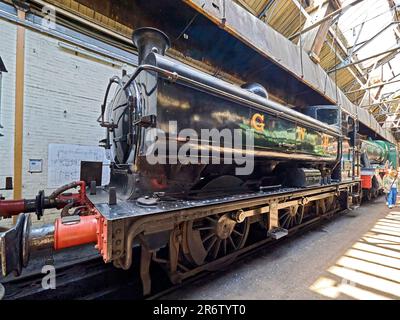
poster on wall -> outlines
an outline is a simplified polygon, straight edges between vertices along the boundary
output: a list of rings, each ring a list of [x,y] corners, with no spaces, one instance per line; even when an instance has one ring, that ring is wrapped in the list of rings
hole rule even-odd
[[[102,185],[108,184],[110,180],[109,160],[107,160],[105,149],[97,146],[88,146],[68,144],[49,144],[48,151],[48,188],[56,188],[68,183],[80,180],[80,175],[81,161],[88,161],[101,162],[103,163],[102,178]]]

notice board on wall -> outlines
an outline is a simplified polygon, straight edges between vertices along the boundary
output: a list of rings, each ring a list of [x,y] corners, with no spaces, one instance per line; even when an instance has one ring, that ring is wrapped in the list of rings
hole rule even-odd
[[[109,165],[110,161],[107,159],[105,149],[101,147],[93,146],[88,146],[68,144],[49,144],[48,151],[48,188],[56,188],[68,183],[80,180],[81,161],[88,161],[101,162],[103,163],[102,178],[102,185],[108,184],[110,180],[110,172]]]

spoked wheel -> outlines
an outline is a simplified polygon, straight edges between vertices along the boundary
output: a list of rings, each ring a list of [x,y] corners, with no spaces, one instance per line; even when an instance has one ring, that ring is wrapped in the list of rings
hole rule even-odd
[[[192,221],[187,222],[184,229],[185,235],[185,251],[184,249],[185,256],[191,263],[199,266],[207,262],[210,262],[228,255],[242,248],[246,241],[249,231],[249,225],[247,218],[242,223],[238,223],[230,217],[230,213],[210,216]]]
[[[283,209],[281,213],[279,215],[279,224],[281,228],[288,229],[288,230],[302,223],[304,215],[304,206],[294,206],[287,208]]]

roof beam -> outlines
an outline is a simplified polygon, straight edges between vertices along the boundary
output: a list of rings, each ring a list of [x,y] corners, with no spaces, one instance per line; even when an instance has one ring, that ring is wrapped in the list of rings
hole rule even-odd
[[[386,55],[378,61],[376,66],[379,67],[383,65],[384,65],[392,60],[396,57],[399,52],[395,51]],[[369,66],[362,70],[366,70],[366,74],[370,72],[371,72],[371,67],[373,66]]]
[[[394,99],[385,101],[383,101],[376,103],[365,105],[360,106],[360,107],[365,108],[376,107],[374,106],[382,105],[384,103],[388,104],[391,103],[396,103],[400,102],[400,98],[398,98]]]
[[[346,64],[330,70],[327,72],[330,73],[343,69],[347,68],[351,66],[356,65],[369,60],[373,58],[375,58],[385,54],[388,53],[394,52],[400,50],[400,46],[399,46],[386,51],[375,54],[366,58],[361,59],[357,61],[349,63]]]
[[[301,36],[300,43],[302,44],[302,48],[307,52],[312,60],[316,63],[320,63],[319,55],[321,51],[330,28],[333,18],[330,18],[322,23],[315,29]],[[333,12],[335,8],[332,3],[329,1],[319,5],[317,10],[312,13],[308,18],[305,27],[306,29],[311,23],[311,19],[317,15],[320,16],[326,16]]]
[[[357,47],[353,52],[353,55],[364,47],[379,36],[384,32],[391,26],[395,24],[397,24],[400,22],[395,22],[393,21],[391,22],[376,33],[370,38],[368,40],[364,41],[360,44]]]
[[[366,90],[374,89],[372,88],[377,88],[390,84],[400,82],[400,79],[397,80],[389,81],[378,84],[372,85],[368,87],[362,88],[359,89],[346,92],[344,93],[347,94],[363,91]]]
[[[317,27],[323,23],[333,18],[339,14],[341,14],[347,9],[365,0],[356,0],[351,3],[339,9],[334,11],[327,15],[323,18],[315,23],[292,35],[287,38],[290,40],[292,40],[298,36],[299,36]]]

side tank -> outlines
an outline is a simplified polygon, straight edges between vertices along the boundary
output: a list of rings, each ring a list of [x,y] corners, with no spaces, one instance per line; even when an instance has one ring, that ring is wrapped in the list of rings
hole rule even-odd
[[[164,56],[170,45],[168,37],[157,29],[143,28],[135,31],[133,35],[133,41],[139,52],[139,66],[133,75],[114,80],[120,87],[106,109],[107,97],[102,107],[101,124],[108,129],[105,147],[110,150],[112,162],[111,184],[127,198],[131,199],[155,193],[182,193],[194,187],[196,183],[207,176],[231,174],[232,170],[238,164],[224,165],[212,162],[215,154],[239,154],[256,162],[255,169],[264,169],[270,164],[275,167],[278,163],[287,163],[309,167],[333,168],[340,157],[340,142],[342,135],[339,129],[270,100],[264,89],[255,83],[240,87],[209,75]],[[224,131],[239,132],[240,147],[227,143],[219,146],[221,139],[208,136],[204,139],[202,133],[206,130],[214,130],[222,134]],[[178,162],[172,151],[180,149],[190,143],[193,148],[195,161],[186,163]],[[154,148],[156,142],[163,142],[164,149],[157,148],[157,157],[166,161],[153,164],[148,161],[148,156]],[[249,132],[254,133],[254,145],[250,149],[245,136]],[[190,136],[180,132],[190,129]],[[161,133],[156,138],[154,132]],[[251,178],[247,175],[243,180]]]

